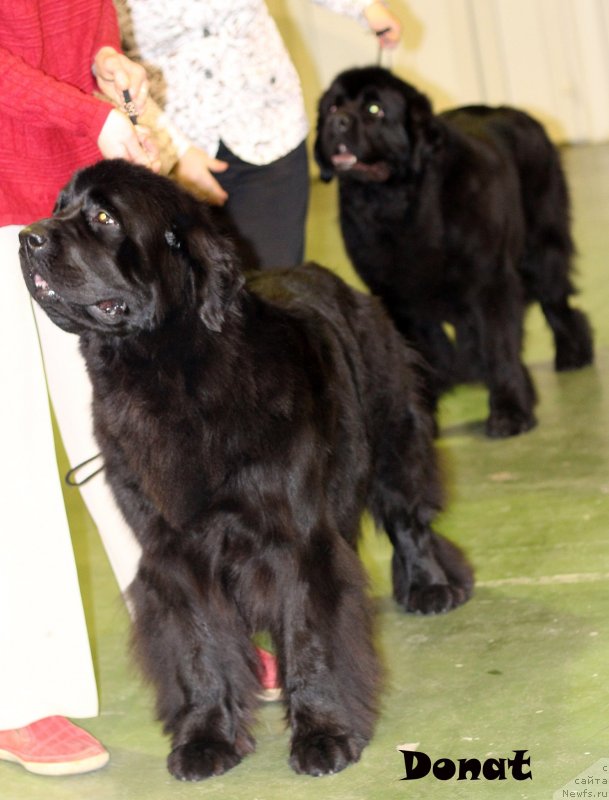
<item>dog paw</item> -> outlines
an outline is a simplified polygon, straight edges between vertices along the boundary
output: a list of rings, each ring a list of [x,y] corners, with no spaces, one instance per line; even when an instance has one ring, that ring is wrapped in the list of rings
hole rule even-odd
[[[555,370],[559,372],[566,371],[570,371],[580,369],[593,363],[594,359],[593,349],[591,343],[582,343],[579,347],[576,343],[571,346],[564,346],[557,350],[555,360]]]
[[[563,333],[557,332],[557,325],[554,326],[556,351],[555,360],[555,370],[564,371],[579,369],[593,363],[594,359],[594,348],[592,332],[586,316],[580,310],[570,309],[562,322]]]
[[[231,744],[223,742],[213,742],[205,740],[197,740],[176,747],[168,757],[167,764],[169,772],[178,779],[184,781],[197,781],[222,774],[235,766],[241,761],[242,757]]]
[[[353,763],[357,762],[366,743],[362,737],[342,735],[332,735],[322,732],[296,738],[293,740],[289,762],[293,770],[300,774],[307,774],[315,777],[337,773]]]
[[[471,596],[471,586],[439,584],[433,584],[425,586],[412,586],[407,598],[401,604],[407,612],[416,614],[431,615],[445,613],[465,603]]]
[[[537,421],[534,416],[535,415],[522,413],[504,414],[498,412],[494,412],[488,418],[486,424],[486,434],[491,438],[505,438],[518,435],[527,432],[537,425]]]

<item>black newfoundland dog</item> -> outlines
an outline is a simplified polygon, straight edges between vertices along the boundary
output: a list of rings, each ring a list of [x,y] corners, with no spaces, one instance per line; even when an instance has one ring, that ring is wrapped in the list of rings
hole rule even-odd
[[[482,380],[489,388],[490,411],[485,430],[495,438],[523,433],[535,425],[535,394],[531,378],[521,359],[524,314],[527,302],[538,301],[554,334],[557,370],[579,368],[593,361],[592,337],[586,317],[568,303],[574,291],[570,276],[573,245],[570,233],[568,192],[557,152],[540,125],[528,115],[513,108],[467,107],[435,115],[426,96],[381,67],[351,69],[339,75],[320,99],[315,153],[323,181],[338,176],[340,221],[347,252],[362,280],[381,298],[401,333],[423,354],[432,369],[428,384],[433,398],[460,381]]]
[[[77,173],[59,197],[54,216],[25,228],[20,235],[23,274],[30,293],[58,326],[78,334],[94,390],[94,420],[110,483],[122,510],[141,543],[143,554],[133,589],[136,651],[158,694],[158,715],[173,738],[168,770],[179,779],[196,780],[225,772],[255,748],[250,729],[259,687],[251,633],[269,630],[276,644],[284,697],[292,733],[290,763],[295,771],[315,775],[333,773],[356,761],[372,734],[377,710],[378,674],[364,574],[355,551],[362,511],[366,505],[392,540],[394,597],[406,611],[429,614],[447,611],[465,602],[472,592],[472,572],[458,549],[429,527],[442,501],[432,437],[433,421],[417,397],[415,359],[376,300],[352,290],[326,270],[314,265],[245,279],[227,241],[218,236],[207,209],[171,181],[121,161],[105,161]]]

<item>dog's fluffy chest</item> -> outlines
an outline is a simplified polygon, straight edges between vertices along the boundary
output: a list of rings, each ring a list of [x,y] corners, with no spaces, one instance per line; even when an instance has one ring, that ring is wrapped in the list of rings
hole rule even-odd
[[[264,398],[259,398],[261,375],[257,373],[257,392],[253,393],[245,370],[224,375],[186,358],[165,367],[151,359],[136,365],[133,358],[122,360],[115,355],[109,361],[100,357],[100,347],[84,348],[94,389],[93,411],[96,435],[104,456],[110,481],[122,485],[126,481],[133,486],[138,499],[148,504],[175,529],[183,532],[208,527],[216,512],[222,513],[222,497],[243,498],[257,497],[257,502],[267,508],[265,520],[284,513],[295,500],[289,493],[305,492],[304,485],[299,487],[293,475],[291,485],[286,484],[285,475],[291,470],[299,440],[299,431],[313,435],[306,418],[299,417],[293,388],[277,378],[277,387],[269,376]],[[310,450],[306,459],[299,457],[298,469],[304,473],[312,469],[324,470],[325,449],[319,447]],[[258,485],[267,485],[266,495],[259,498]],[[270,521],[261,527],[280,528],[280,524]],[[125,504],[133,507],[133,497]]]

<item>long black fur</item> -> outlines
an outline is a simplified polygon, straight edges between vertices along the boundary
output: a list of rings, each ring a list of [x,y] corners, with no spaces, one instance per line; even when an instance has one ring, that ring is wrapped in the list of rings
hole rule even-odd
[[[568,191],[557,151],[539,123],[515,108],[472,106],[435,115],[425,94],[380,67],[351,69],[339,75],[320,99],[315,152],[323,180],[338,177],[341,230],[348,254],[361,278],[384,303],[402,334],[422,353],[432,369],[428,383],[433,400],[460,381],[483,380],[490,392],[490,413],[486,425],[489,436],[501,437],[522,433],[534,426],[535,391],[528,371],[521,359],[524,313],[527,302],[538,302],[554,334],[557,370],[575,369],[593,362],[592,336],[586,316],[568,302],[574,291],[571,276],[571,261],[574,249],[570,231]],[[453,336],[446,332],[446,322],[453,327]]]
[[[469,599],[473,574],[459,550],[429,527],[441,505],[442,495],[432,440],[433,421],[419,399],[413,366],[418,357],[406,347],[377,300],[353,291],[331,273],[315,265],[245,278],[227,242],[217,234],[207,209],[170,181],[122,161],[106,161],[78,173],[60,195],[54,217],[29,226],[20,234],[23,275],[31,293],[58,326],[78,334],[94,391],[94,427],[105,461],[107,478],[144,551],[131,594],[135,608],[134,639],[141,664],[156,688],[158,713],[173,741],[168,768],[179,779],[196,780],[225,772],[255,748],[250,729],[260,687],[251,636],[257,630],[270,630],[276,645],[284,698],[292,733],[290,763],[296,772],[318,775],[335,772],[356,761],[372,734],[378,707],[378,669],[365,576],[355,551],[362,511],[366,505],[394,543],[393,570],[396,601],[408,612],[442,613]]]

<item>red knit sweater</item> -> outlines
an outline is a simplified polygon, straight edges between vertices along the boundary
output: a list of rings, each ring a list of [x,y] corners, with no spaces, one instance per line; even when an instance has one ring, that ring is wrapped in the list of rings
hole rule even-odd
[[[90,94],[97,88],[90,69],[95,55],[104,44],[120,49],[118,25],[112,0],[9,0],[3,3],[0,18],[0,225],[24,224],[51,213],[59,190],[76,169],[99,160],[102,156],[95,143],[112,107]]]

